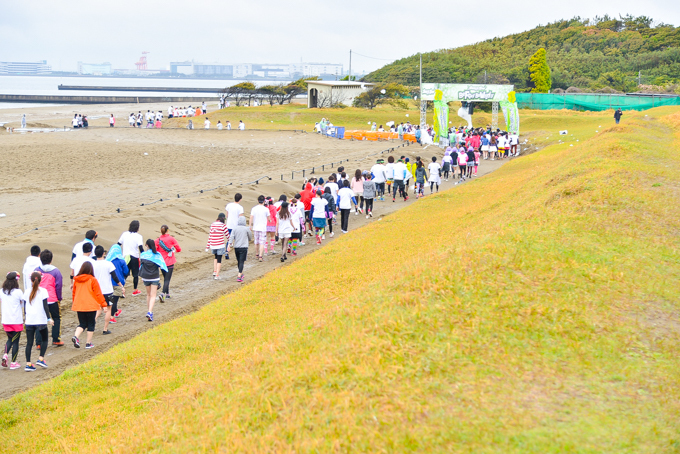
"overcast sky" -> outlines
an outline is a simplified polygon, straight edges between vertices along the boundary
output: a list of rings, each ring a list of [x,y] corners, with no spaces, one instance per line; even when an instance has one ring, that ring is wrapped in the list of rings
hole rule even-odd
[[[350,49],[356,52],[352,62],[353,72],[374,70],[393,60],[420,52],[455,47],[530,29],[537,25],[577,16],[587,18],[607,14],[617,16],[621,14],[645,15],[676,26],[680,24],[680,11],[675,0],[651,0],[646,2],[627,0],[573,0],[566,2],[488,0],[484,3],[437,0],[395,0],[384,2],[365,0],[322,1],[270,0],[231,1],[227,0],[79,0],[0,1],[0,61],[24,61],[47,60],[54,70],[75,71],[78,61],[92,63],[111,62],[116,69],[132,69],[143,51],[148,51],[149,68],[166,70],[169,62],[189,60],[206,63],[268,63],[314,62],[343,63],[347,69]],[[473,7],[479,13],[479,17],[472,18]],[[379,60],[366,58],[356,54],[385,59]]]

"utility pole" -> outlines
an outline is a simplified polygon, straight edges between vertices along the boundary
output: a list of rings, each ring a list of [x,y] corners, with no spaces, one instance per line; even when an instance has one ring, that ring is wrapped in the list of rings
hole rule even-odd
[[[352,59],[352,51],[350,48],[349,57],[349,66],[348,81],[351,81],[351,77]]]
[[[426,124],[426,111],[427,103],[423,100],[422,89],[422,53],[419,54],[420,60],[419,68],[420,72],[420,125],[421,129],[424,129]]]
[[[485,70],[485,74],[484,83],[487,84],[487,70]]]

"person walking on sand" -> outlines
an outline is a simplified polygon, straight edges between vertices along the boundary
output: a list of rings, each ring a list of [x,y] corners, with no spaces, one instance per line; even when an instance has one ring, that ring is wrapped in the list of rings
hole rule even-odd
[[[359,216],[359,213],[363,213],[363,204],[364,206],[363,197],[363,178],[361,169],[356,169],[354,175],[351,180],[351,188],[354,193],[357,200],[355,200],[355,215]]]
[[[96,319],[102,309],[106,307],[106,303],[100,287],[95,277],[92,262],[87,261],[82,264],[77,276],[74,279],[72,293],[72,310],[77,312],[78,321],[79,323],[72,338],[73,343],[75,348],[80,348],[80,336],[83,331],[87,330],[86,344],[85,348],[89,349],[94,347],[92,340],[96,323]]]
[[[245,130],[245,125],[243,121],[241,119],[239,122],[238,129],[242,131]]]
[[[95,248],[94,254],[95,256],[95,262],[93,267],[95,278],[96,278],[106,302],[106,306],[104,309],[104,326],[103,335],[112,334],[108,329],[112,312],[111,314],[112,299],[114,291],[113,284],[119,286],[123,285],[118,278],[115,265],[104,258],[104,247],[100,245]]]
[[[0,291],[0,307],[2,315],[2,325],[8,339],[5,345],[5,349],[2,361],[2,367],[12,370],[18,369],[22,366],[17,362],[21,332],[24,330],[22,308],[23,294],[19,287],[20,274],[16,272],[8,273]],[[11,359],[9,356],[11,352]]]
[[[225,238],[229,238],[229,232],[225,223],[226,217],[224,213],[219,213],[216,221],[211,224],[209,231],[209,238],[206,247],[206,252],[210,251],[214,256],[213,278],[216,280],[220,280],[220,271],[222,258],[226,252],[226,247]]]
[[[299,193],[296,196],[292,198],[289,207],[289,209],[294,227],[293,231],[291,234],[290,245],[289,249],[293,256],[297,256],[297,249],[302,240],[302,229],[304,225],[304,205],[298,199]]]
[[[21,120],[21,128],[24,129],[26,128],[26,116],[27,115],[23,114]]]
[[[120,298],[125,296],[125,279],[129,273],[129,269],[124,257],[123,257],[121,248],[118,244],[114,244],[107,253],[106,260],[110,262],[115,266],[116,274],[121,285],[113,286],[114,282],[112,278],[113,294],[111,301],[111,314],[110,323],[117,324],[117,317],[121,316],[122,310],[118,308],[118,302]]]
[[[153,310],[158,290],[160,289],[160,270],[168,271],[167,267],[160,253],[157,252],[154,240],[148,239],[146,243],[147,250],[140,255],[140,275],[146,288],[147,298],[147,304],[148,310],[146,317],[149,322],[153,322]],[[164,298],[161,293],[159,302],[164,303]]]
[[[160,253],[164,260],[168,271],[162,271],[163,277],[163,286],[161,294],[161,301],[170,298],[169,288],[176,261],[176,254],[182,250],[176,239],[167,233],[169,229],[167,225],[162,225],[160,229],[161,236],[155,240],[156,250]]]
[[[97,232],[94,230],[88,230],[85,235],[85,239],[74,246],[72,253],[71,260],[75,259],[78,255],[79,256],[83,255],[83,245],[86,243],[91,243],[94,250],[95,244],[94,242],[97,238]]]
[[[424,196],[424,190],[425,182],[427,178],[427,172],[424,167],[422,161],[417,161],[416,176],[415,192],[418,199]]]
[[[343,187],[338,192],[339,203],[338,204],[340,210],[341,216],[341,230],[344,234],[348,232],[348,226],[349,216],[351,208],[352,198],[354,197],[354,193],[350,188],[350,182],[346,180],[343,183]]]
[[[322,196],[328,203],[326,210],[326,214],[328,229],[330,234],[330,238],[334,236],[333,229],[333,222],[337,212],[336,203],[336,198],[333,196],[331,187],[326,187]]]
[[[621,116],[622,118],[623,113],[621,108],[619,108],[615,111],[614,116],[616,124],[619,124],[620,122]],[[23,127],[25,127],[24,125]]]
[[[272,198],[267,196],[265,203],[265,207],[269,210],[269,215],[266,230],[267,234],[267,238],[265,242],[264,249],[264,255],[267,255],[267,247],[269,246],[271,250],[271,255],[275,254],[276,232],[276,217],[277,209]]]
[[[40,247],[35,245],[30,248],[30,255],[28,256],[22,269],[24,290],[28,289],[32,287],[31,282],[31,273],[42,264],[39,257],[41,252]]]
[[[63,280],[62,274],[55,266],[51,265],[53,258],[52,251],[45,249],[40,254],[41,265],[34,270],[42,274],[40,286],[46,290],[48,294],[48,308],[53,321],[52,330],[52,345],[57,347],[64,345],[60,337],[61,318],[60,311],[60,304],[62,300]],[[39,332],[36,339],[36,345],[42,345],[43,340]],[[44,342],[48,343],[48,338],[44,338]]]
[[[110,127],[114,127],[115,125],[115,119],[114,114],[111,114],[109,118],[109,121]]]
[[[277,229],[282,247],[282,255],[279,261],[283,262],[288,259],[286,255],[288,244],[295,227],[289,210],[289,206],[288,202],[282,202],[277,214]]]
[[[227,246],[227,252],[233,247],[236,256],[238,272],[237,277],[237,282],[243,282],[244,278],[243,269],[247,256],[249,243],[253,238],[253,234],[250,229],[246,225],[246,221],[244,217],[239,217],[237,226],[232,231],[229,238],[229,242]]]
[[[121,246],[122,254],[130,257],[128,264],[128,266],[133,278],[133,291],[132,296],[137,296],[141,294],[141,292],[138,288],[140,261],[140,255],[144,250],[143,245],[144,243],[142,235],[137,232],[139,232],[140,224],[138,220],[133,220],[130,224],[128,230],[122,234],[117,243],[117,244]]]
[[[26,360],[25,371],[29,372],[37,370],[31,362],[31,355],[34,341],[38,335],[44,339],[48,339],[48,325],[52,326],[53,324],[48,306],[48,294],[46,289],[40,287],[42,275],[38,272],[33,272],[30,277],[32,285],[31,288],[25,290],[23,298],[25,302],[25,311],[26,317],[25,326],[27,341],[25,352]],[[48,367],[44,360],[47,347],[47,340],[39,345],[40,353],[36,365],[46,368]]]
[[[225,209],[227,213],[227,218],[226,225],[230,235],[232,230],[238,225],[238,221],[239,217],[244,216],[244,209],[240,202],[242,200],[242,196],[240,193],[236,193],[234,197],[234,201],[226,205]],[[228,261],[229,255],[228,253],[224,256]]]
[[[321,190],[316,190],[315,198],[311,201],[312,211],[312,222],[315,232],[317,244],[320,245],[325,231],[326,223],[326,208],[328,205],[328,201],[322,197],[322,193]]]
[[[78,273],[85,262],[90,262],[94,267],[94,261],[92,258],[93,249],[93,244],[89,243],[85,243],[82,247],[83,249],[83,254],[73,259],[70,265],[71,271],[70,275],[71,281],[71,289],[73,289],[74,278]]]
[[[206,117],[204,123],[204,127],[207,131],[208,130],[210,129],[211,122],[210,122],[208,117]]]
[[[262,262],[265,251],[267,236],[267,225],[270,219],[270,210],[264,205],[265,201],[265,196],[261,194],[258,198],[258,204],[253,207],[250,214],[249,225],[254,235],[254,242],[256,250],[256,256],[259,261]]]
[[[366,218],[373,217],[372,210],[373,212],[373,202],[376,195],[376,185],[372,178],[371,173],[367,173],[363,182],[363,196],[365,204],[365,208]]]

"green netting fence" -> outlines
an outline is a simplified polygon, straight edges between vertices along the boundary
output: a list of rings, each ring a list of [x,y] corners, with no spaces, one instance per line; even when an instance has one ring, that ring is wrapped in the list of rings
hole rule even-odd
[[[680,96],[663,96],[653,95],[647,96],[604,94],[554,94],[532,93],[516,93],[516,98],[519,108],[524,108],[541,110],[564,109],[588,111],[601,111],[620,108],[624,110],[645,110],[662,106],[680,105]]]

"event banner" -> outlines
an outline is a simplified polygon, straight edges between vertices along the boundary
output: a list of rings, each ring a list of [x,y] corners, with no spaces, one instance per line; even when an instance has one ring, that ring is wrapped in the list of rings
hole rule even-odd
[[[508,101],[508,94],[514,90],[514,85],[496,85],[474,84],[454,84],[432,83],[423,83],[422,88],[421,99],[428,101],[435,101],[435,90],[441,90],[443,94],[443,102],[461,101],[497,102],[504,101]]]

